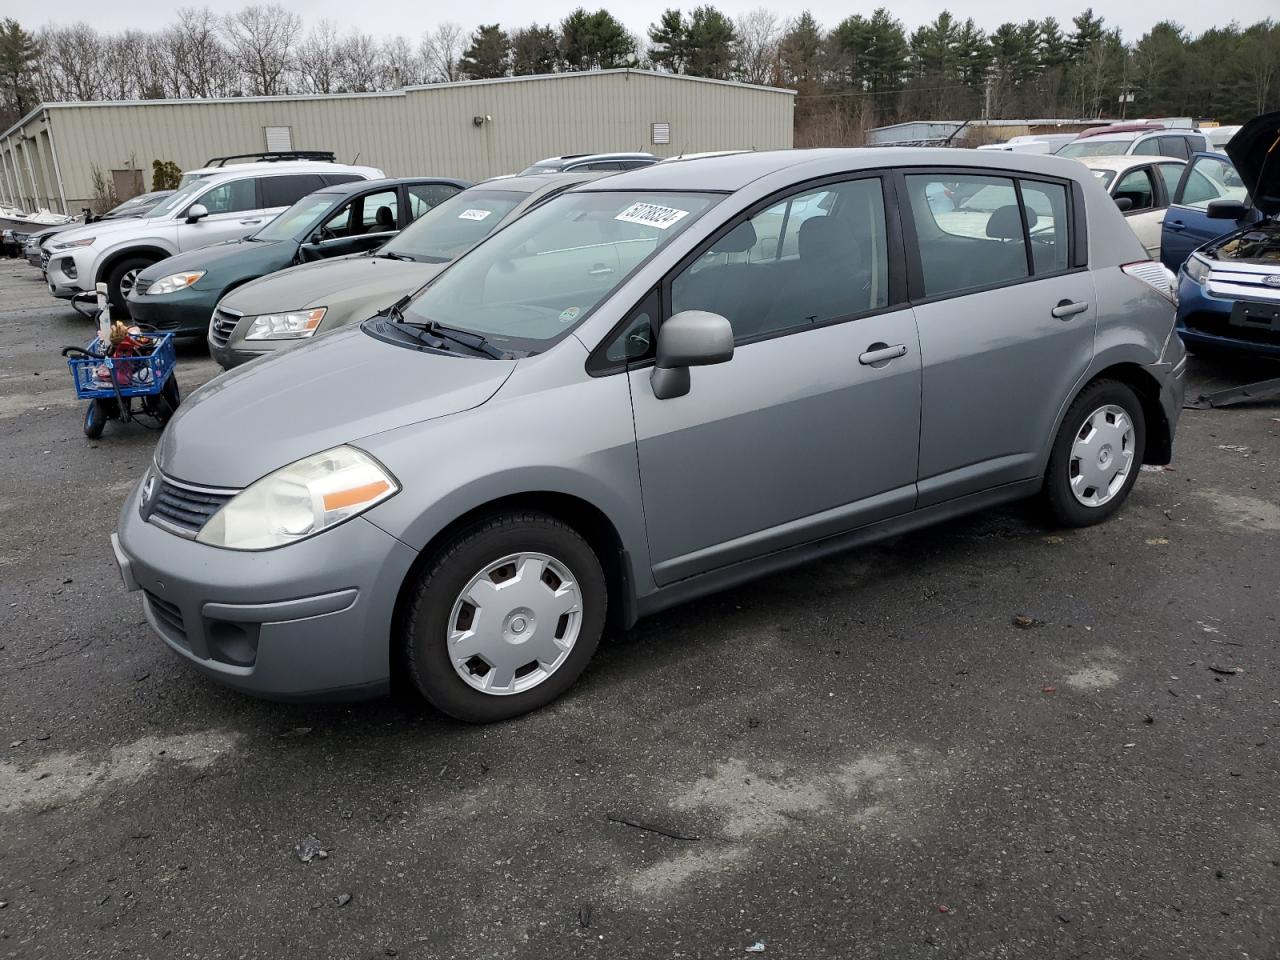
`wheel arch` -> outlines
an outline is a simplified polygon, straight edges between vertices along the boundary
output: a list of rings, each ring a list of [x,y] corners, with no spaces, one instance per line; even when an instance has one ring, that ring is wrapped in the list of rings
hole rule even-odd
[[[94,283],[104,282],[116,265],[125,258],[136,256],[145,256],[154,257],[154,263],[174,255],[171,251],[157,245],[146,244],[137,246],[128,246],[112,251],[101,259],[95,273]]]
[[[1160,401],[1160,383],[1142,365],[1134,362],[1118,362],[1110,365],[1099,371],[1081,388],[1081,392],[1094,382],[1101,380],[1114,380],[1129,386],[1137,396],[1141,405],[1146,425],[1146,441],[1143,464],[1165,465],[1170,462],[1172,454],[1173,431]]]
[[[554,517],[570,526],[585,538],[599,559],[604,572],[608,591],[608,613],[605,629],[629,629],[638,619],[635,584],[630,560],[618,530],[602,509],[580,496],[556,491],[542,490],[505,495],[475,506],[463,513],[433,535],[420,552],[401,582],[396,599],[388,645],[393,682],[399,683],[405,669],[399,638],[403,631],[412,591],[424,568],[430,564],[441,547],[462,530],[494,514],[517,511],[538,511]]]

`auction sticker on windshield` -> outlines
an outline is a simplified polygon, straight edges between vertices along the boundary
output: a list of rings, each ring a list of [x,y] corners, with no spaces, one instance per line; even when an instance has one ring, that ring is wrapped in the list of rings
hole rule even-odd
[[[676,208],[641,202],[637,202],[614,217],[616,221],[652,226],[662,230],[666,230],[683,218],[688,215],[688,211]]]
[[[482,221],[486,219],[491,215],[492,211],[481,209],[468,209],[459,214],[458,219],[463,219],[477,221]]]

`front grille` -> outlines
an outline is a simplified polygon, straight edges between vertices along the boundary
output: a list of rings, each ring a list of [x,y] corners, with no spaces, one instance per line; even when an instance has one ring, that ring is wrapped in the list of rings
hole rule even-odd
[[[144,591],[146,601],[154,618],[169,636],[173,640],[185,644],[187,637],[183,616],[180,607],[158,596],[150,591]]]
[[[182,536],[194,538],[213,515],[235,495],[236,491],[199,487],[174,481],[168,478],[159,478],[159,483],[148,519],[152,522]]]
[[[1268,330],[1260,328],[1232,325],[1227,314],[1207,311],[1194,311],[1185,315],[1182,321],[1190,332],[1198,332],[1239,341],[1271,345],[1280,345],[1280,331]]]
[[[211,322],[211,338],[218,346],[225,346],[242,316],[242,314],[219,307],[214,310]]]
[[[47,269],[50,261],[50,253],[42,251],[40,259],[42,269]]]

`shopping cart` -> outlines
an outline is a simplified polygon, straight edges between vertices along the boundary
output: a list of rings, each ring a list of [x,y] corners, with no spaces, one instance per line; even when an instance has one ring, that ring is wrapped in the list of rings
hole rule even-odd
[[[84,348],[69,346],[61,350],[71,372],[77,397],[90,401],[85,413],[83,429],[86,436],[94,440],[101,436],[107,421],[113,419],[129,423],[138,413],[154,421],[155,427],[162,427],[175,412],[180,402],[180,392],[174,372],[175,358],[173,334],[153,332],[138,325],[132,325],[138,332],[130,338],[130,353],[123,353],[102,340],[102,333]],[[138,398],[138,408],[134,407],[134,398]],[[109,329],[109,320],[103,329]]]

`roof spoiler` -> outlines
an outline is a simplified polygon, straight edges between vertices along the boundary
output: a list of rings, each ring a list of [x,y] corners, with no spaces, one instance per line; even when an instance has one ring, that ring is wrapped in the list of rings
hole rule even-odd
[[[203,166],[210,167],[223,167],[230,161],[245,160],[267,162],[276,162],[292,160],[305,160],[327,162],[337,162],[333,151],[314,151],[300,150],[298,151],[264,151],[253,153],[215,157],[209,158]]]

